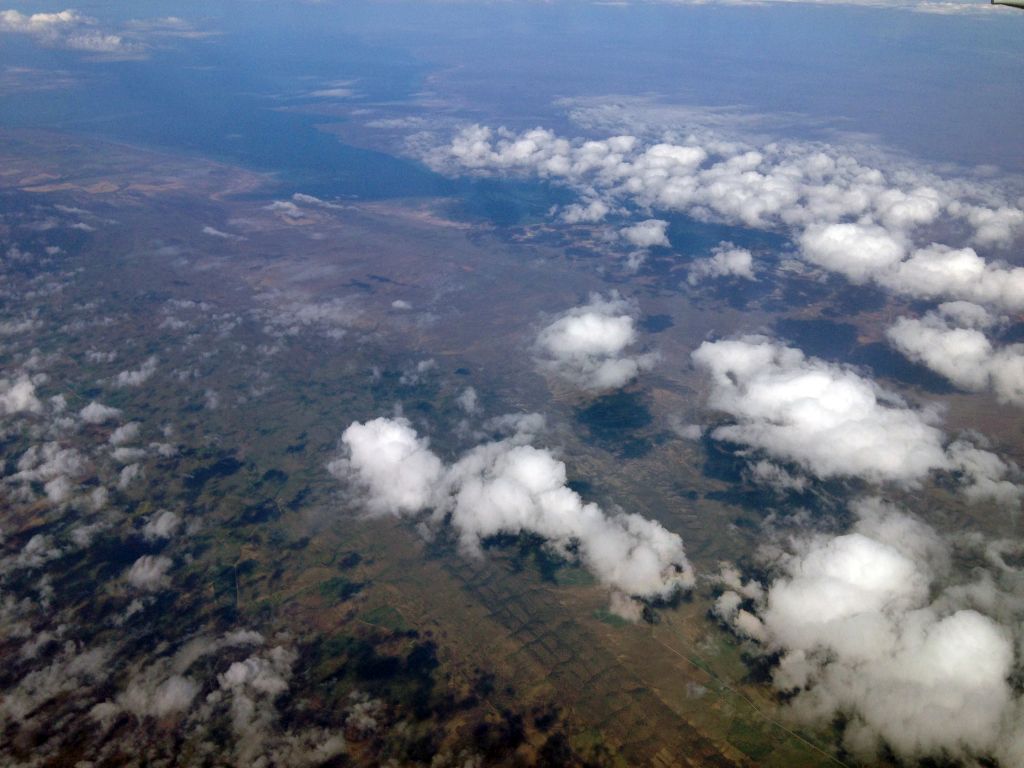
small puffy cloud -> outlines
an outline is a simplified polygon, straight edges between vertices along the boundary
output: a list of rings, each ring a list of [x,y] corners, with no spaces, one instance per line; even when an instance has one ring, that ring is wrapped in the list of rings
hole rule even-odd
[[[121,470],[118,479],[118,489],[125,490],[137,480],[143,477],[144,473],[143,467],[137,463],[130,463]],[[115,458],[119,457],[117,453],[119,451],[120,460],[131,460],[139,456],[133,452],[127,454],[123,448],[115,450]]]
[[[129,584],[142,591],[158,591],[166,586],[168,582],[167,573],[174,563],[168,558],[163,556],[144,555],[138,558],[130,568],[125,577]]]
[[[122,464],[131,464],[143,460],[147,455],[146,449],[137,447],[125,446],[114,447],[110,454],[114,460]]]
[[[909,408],[900,398],[848,368],[821,361],[760,335],[731,340],[704,343],[692,354],[695,363],[709,372],[713,381],[709,401],[710,406],[733,416],[735,423],[714,428],[712,437],[759,449],[773,457],[795,463],[821,478],[843,476],[916,485],[934,470],[965,471],[971,489],[1002,483],[1010,468],[988,451],[979,451],[995,463],[967,461],[962,451],[945,448],[946,437],[937,425],[936,412]]]
[[[118,708],[128,711],[140,718],[147,716],[160,718],[188,710],[199,690],[199,685],[190,678],[180,675],[172,675],[152,689],[150,682],[145,680],[134,680],[117,699]],[[93,715],[102,720],[110,709],[99,709]]]
[[[182,521],[181,517],[172,511],[163,510],[152,517],[143,527],[142,532],[145,539],[150,541],[160,539],[169,539],[181,525]]]
[[[23,412],[39,413],[44,409],[41,402],[37,397],[34,383],[26,376],[21,376],[15,379],[0,378],[0,416]]]
[[[753,269],[753,260],[751,252],[745,248],[740,248],[729,242],[722,242],[712,250],[712,257],[694,261],[690,268],[687,280],[690,285],[695,285],[705,278],[714,277],[734,276],[749,280],[756,280]]]
[[[113,382],[119,387],[135,387],[140,386],[150,379],[156,371],[157,367],[157,358],[151,355],[139,368],[132,370],[127,370],[119,372]]]
[[[367,491],[366,503],[371,512],[399,514],[419,512],[429,506],[444,470],[441,460],[429,449],[429,440],[420,437],[406,420],[381,417],[365,423],[355,422],[346,429],[341,438],[347,456],[329,463],[328,470],[339,479],[351,476]]]
[[[668,221],[653,219],[649,219],[619,230],[620,236],[629,243],[639,248],[649,248],[657,246],[664,247],[671,247],[666,232]]]
[[[456,398],[456,402],[465,413],[471,415],[477,413],[480,409],[478,401],[478,396],[476,390],[472,387],[468,387]]]
[[[60,504],[70,499],[75,486],[69,478],[64,476],[60,476],[47,481],[44,485],[44,492],[51,503]]]
[[[636,342],[635,307],[614,293],[607,300],[596,294],[592,295],[589,304],[568,310],[539,332],[535,346],[539,354],[538,362],[543,370],[549,371],[585,389],[596,390],[617,388],[623,386],[654,365],[658,356],[653,353],[630,355],[625,351]]]
[[[129,422],[115,429],[111,434],[108,441],[115,446],[121,446],[135,442],[138,440],[141,425],[137,422]]]
[[[253,656],[239,662],[233,662],[226,672],[217,676],[222,689],[242,689],[247,687],[260,694],[275,696],[287,690],[291,667],[298,655],[279,647],[273,649],[267,658]]]
[[[564,207],[561,211],[559,216],[562,221],[567,224],[596,223],[604,219],[611,210],[607,204],[600,200],[592,200],[585,203],[575,203]]]
[[[106,422],[119,420],[121,416],[121,411],[116,408],[104,405],[93,400],[79,411],[79,416],[85,423],[92,424],[101,424]]]
[[[342,435],[343,457],[328,466],[332,474],[361,488],[369,510],[412,516],[434,510],[427,524],[437,526],[447,521],[454,529],[465,552],[479,556],[482,540],[502,534],[534,533],[544,538],[547,546],[565,558],[578,559],[605,584],[626,595],[665,596],[694,585],[694,577],[680,538],[658,523],[635,514],[607,514],[594,503],[586,503],[567,485],[566,466],[548,451],[530,445],[530,436],[523,433],[477,446],[449,467],[444,465],[404,419],[379,418],[366,424],[354,423]]]

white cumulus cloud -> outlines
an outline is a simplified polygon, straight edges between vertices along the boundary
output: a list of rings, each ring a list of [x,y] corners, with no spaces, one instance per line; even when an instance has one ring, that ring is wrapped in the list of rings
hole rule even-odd
[[[670,247],[670,242],[666,233],[668,222],[663,220],[653,219],[648,219],[624,228],[619,231],[620,236],[629,243],[639,248],[645,249],[657,246]]]
[[[657,360],[656,353],[628,354],[626,350],[636,342],[635,307],[614,293],[607,299],[596,294],[592,295],[588,304],[568,310],[540,331],[536,341],[539,364],[543,370],[553,373],[584,389],[597,390],[618,388],[630,382],[642,372],[651,368]]]
[[[999,499],[1016,498],[1020,490],[1004,478],[1012,469],[993,454],[957,441],[948,446],[934,410],[911,408],[897,396],[849,368],[822,361],[762,336],[750,336],[739,339],[703,343],[693,354],[693,361],[711,375],[710,407],[733,416],[734,422],[713,429],[714,438],[757,448],[771,456],[796,463],[819,477],[859,477],[872,481],[917,485],[933,470],[963,471],[969,495],[988,487]],[[992,460],[979,462],[973,451]]]
[[[845,747],[868,760],[886,746],[906,760],[947,755],[962,759],[993,754],[1018,765],[1020,729],[1015,720],[1020,703],[1009,682],[1015,670],[1014,638],[1010,629],[967,597],[969,591],[941,587],[950,574],[950,546],[930,527],[879,499],[865,499],[853,505],[857,522],[849,534],[800,536],[772,559],[773,581],[765,587],[750,582],[741,590],[738,577],[716,603],[715,612],[741,636],[757,642],[765,652],[780,654],[772,675],[775,687],[791,694],[789,710],[802,720],[825,724],[843,715]]]
[[[332,474],[361,488],[369,509],[399,515],[416,515],[432,511],[427,525],[451,524],[465,552],[479,555],[482,541],[499,534],[533,533],[543,537],[548,547],[566,558],[577,559],[607,586],[626,595],[666,597],[693,584],[694,577],[680,538],[658,523],[635,514],[607,513],[594,503],[587,503],[567,485],[566,466],[547,450],[530,445],[531,435],[520,432],[512,437],[479,445],[450,466],[445,466],[405,419],[379,418],[366,423],[353,423],[341,436],[342,457],[328,465]]]
[[[891,344],[909,358],[924,365],[943,376],[960,388],[969,391],[992,390],[1002,402],[1024,405],[1024,344],[1012,344],[1001,347],[995,346],[978,327],[976,317],[966,317],[956,308],[963,308],[965,301],[940,305],[937,311],[929,312],[920,318],[900,317],[885,333]],[[981,325],[986,328],[992,321]]]
[[[695,260],[691,265],[687,280],[690,285],[697,285],[701,280],[711,277],[719,277],[732,276],[750,280],[756,280],[753,268],[753,258],[751,252],[747,249],[738,247],[729,242],[722,242],[712,250],[712,256],[708,258]]]
[[[23,412],[29,412],[38,413],[42,411],[42,404],[36,395],[35,386],[29,378],[23,375],[13,380],[5,378],[0,378],[0,416]]]

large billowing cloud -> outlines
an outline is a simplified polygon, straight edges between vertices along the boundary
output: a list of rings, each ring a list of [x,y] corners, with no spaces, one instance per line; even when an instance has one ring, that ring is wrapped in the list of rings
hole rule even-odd
[[[772,675],[775,687],[791,694],[791,713],[810,722],[831,723],[838,714],[845,718],[845,745],[870,760],[884,744],[906,759],[945,755],[959,758],[994,754],[1014,766],[1024,758],[1016,716],[1020,703],[1009,682],[1016,670],[1013,634],[999,608],[1000,594],[992,579],[942,589],[952,578],[949,546],[928,526],[876,498],[854,504],[857,523],[852,531],[839,536],[802,536],[769,560],[774,576],[771,584],[743,583],[733,572],[723,580],[731,587],[717,601],[715,612],[741,636],[755,641],[764,652],[781,655]]]
[[[632,381],[639,373],[652,367],[658,358],[655,353],[627,355],[627,349],[636,342],[635,307],[614,293],[607,300],[596,294],[592,295],[588,304],[568,310],[539,332],[536,342],[541,367],[585,389],[596,390],[618,388]]]
[[[577,559],[599,579],[617,592],[643,597],[665,597],[693,585],[694,577],[680,538],[656,522],[631,513],[607,513],[594,503],[587,503],[567,485],[566,466],[548,450],[532,446],[531,434],[520,430],[510,438],[481,444],[447,467],[405,419],[383,417],[364,423],[354,422],[341,436],[342,457],[328,464],[330,473],[361,488],[368,508],[376,512],[418,516],[431,512],[424,522],[429,527],[451,524],[465,553],[480,554],[482,540],[501,534],[531,533],[543,537],[548,547],[566,558]],[[537,420],[517,420],[520,428],[535,424]]]
[[[980,329],[992,326],[997,322],[982,307],[964,302],[952,302],[940,305],[936,311],[929,312],[920,318],[901,317],[888,329],[886,334],[890,342],[907,357],[923,364],[945,377],[962,389],[970,391],[992,390],[1001,401],[1024,406],[1024,344],[1013,344],[1000,348],[994,346]]]
[[[713,437],[756,448],[773,457],[795,463],[819,477],[858,477],[873,481],[915,485],[936,469],[963,473],[970,492],[994,496],[1006,502],[1018,499],[1020,490],[1004,478],[1011,469],[996,456],[959,440],[948,445],[934,411],[909,408],[899,397],[847,367],[831,364],[762,336],[750,336],[739,339],[704,343],[693,354],[693,361],[711,375],[710,407],[733,416],[734,423],[715,428]]]

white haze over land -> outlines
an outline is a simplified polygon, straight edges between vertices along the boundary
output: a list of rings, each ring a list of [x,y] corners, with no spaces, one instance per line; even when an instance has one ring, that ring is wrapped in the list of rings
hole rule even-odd
[[[1024,703],[1009,681],[1019,668],[1016,656],[1022,640],[1019,618],[1022,598],[1020,572],[1007,566],[983,569],[954,584],[950,544],[934,530],[905,512],[874,497],[854,503],[854,530],[842,535],[797,535],[783,548],[766,548],[763,556],[773,575],[771,583],[744,582],[736,569],[725,567],[719,579],[726,588],[713,609],[720,619],[763,652],[781,654],[772,676],[776,689],[792,694],[789,714],[809,723],[828,724],[838,715],[845,716],[844,745],[864,760],[875,757],[884,743],[904,760],[944,754],[959,759],[995,754],[1007,767],[1024,763],[1024,730],[1020,718]]]
[[[594,503],[587,503],[567,485],[566,466],[547,449],[532,446],[537,418],[522,417],[512,420],[517,429],[511,437],[477,445],[452,464],[445,464],[406,419],[381,417],[364,423],[355,422],[344,431],[340,444],[342,456],[327,466],[332,475],[361,489],[366,508],[374,513],[421,518],[429,531],[448,524],[457,536],[462,551],[470,556],[480,556],[482,541],[500,534],[538,534],[553,552],[580,563],[614,591],[627,596],[665,598],[693,586],[695,580],[680,537],[653,521],[636,514],[606,512]]]
[[[636,306],[614,292],[606,299],[597,294],[592,295],[588,304],[568,310],[540,331],[536,340],[539,364],[542,370],[552,373],[586,390],[604,390],[622,387],[653,366],[658,360],[657,353],[630,354],[626,351],[638,340],[635,325]]]

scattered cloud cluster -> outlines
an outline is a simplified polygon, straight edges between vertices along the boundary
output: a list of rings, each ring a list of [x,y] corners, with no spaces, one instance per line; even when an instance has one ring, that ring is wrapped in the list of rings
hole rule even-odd
[[[89,713],[105,733],[124,712],[138,719],[140,728],[148,728],[144,718],[176,719],[188,740],[203,740],[225,717],[235,738],[235,765],[280,765],[311,766],[320,765],[344,752],[347,744],[341,734],[321,727],[285,731],[281,726],[278,709],[279,697],[289,691],[297,652],[283,644],[264,649],[265,640],[259,632],[239,629],[216,638],[201,634],[181,644],[173,654],[160,656],[132,674],[124,687],[115,697],[94,705]],[[211,676],[209,662],[197,666],[198,660],[211,658],[221,671]],[[238,661],[229,661],[247,648],[248,655]]]
[[[103,30],[94,19],[84,16],[73,10],[45,13],[24,14],[16,10],[0,10],[0,32],[23,34],[46,46],[64,48],[90,53],[112,55],[128,55],[140,53],[143,49],[138,43],[129,42],[122,35]]]
[[[918,318],[900,317],[886,332],[889,342],[904,355],[940,374],[961,389],[974,392],[992,390],[1001,402],[1024,405],[1024,344],[1012,344],[997,348],[982,331],[1000,322],[982,307],[966,302],[948,302]]]
[[[803,263],[839,275],[856,284],[874,284],[898,294],[955,305],[969,302],[999,312],[1024,311],[1024,270],[996,257],[1024,234],[1024,210],[994,184],[943,177],[901,161],[863,162],[842,148],[822,143],[783,141],[756,144],[720,135],[723,116],[693,114],[681,122],[688,135],[651,125],[637,135],[628,132],[603,139],[567,139],[541,127],[519,133],[477,125],[466,126],[447,143],[422,151],[427,164],[444,173],[531,174],[577,189],[582,200],[560,210],[563,220],[571,223],[594,222],[613,212],[681,212],[693,217],[788,233]],[[954,328],[940,310],[921,319],[902,319],[887,333],[892,344],[909,358],[925,364],[971,392],[990,388],[1004,402],[1020,402],[1022,395],[1021,345],[998,348],[989,337],[990,322]],[[687,278],[692,286],[710,277],[733,276],[754,280],[752,254],[723,242],[710,258],[695,261]],[[641,248],[663,243],[663,220],[648,218],[620,229],[621,237]],[[623,116],[605,115],[600,106],[574,111],[573,118],[602,128],[631,127]],[[631,256],[625,268],[635,271],[643,261],[643,250]],[[931,450],[925,443],[918,459]]]
[[[17,472],[5,478],[6,483],[20,486],[21,498],[28,499],[32,497],[31,483],[42,483],[45,494],[51,503],[60,504],[68,500],[75,489],[91,468],[88,458],[74,447],[66,447],[55,441],[33,445],[22,454],[17,463]]]
[[[74,642],[65,642],[51,661],[30,671],[0,698],[0,723],[10,720],[22,723],[33,717],[40,706],[58,696],[76,693],[80,689],[95,685],[104,679],[109,669],[111,654],[110,647],[99,647],[87,650],[79,648]]]
[[[352,298],[345,297],[316,302],[294,292],[272,292],[263,294],[259,297],[268,307],[260,313],[265,321],[264,331],[277,339],[297,335],[308,329],[317,331],[329,338],[341,340],[352,326],[356,324],[362,313]]]
[[[635,514],[605,512],[595,504],[586,502],[567,485],[566,466],[547,450],[530,445],[534,436],[521,430],[509,438],[480,444],[451,465],[445,465],[406,419],[381,417],[365,423],[356,422],[346,429],[341,438],[342,456],[327,466],[333,475],[362,489],[367,509],[379,513],[425,517],[424,524],[431,529],[446,523],[453,528],[465,553],[480,555],[482,541],[500,534],[531,533],[543,537],[548,547],[569,560],[577,560],[612,589],[632,597],[665,597],[693,585],[694,577],[680,538],[658,523]],[[533,419],[518,421],[520,428],[537,423]]]
[[[637,336],[635,325],[636,307],[614,292],[606,299],[597,294],[592,295],[588,304],[568,310],[540,331],[535,343],[540,367],[586,390],[602,390],[622,387],[653,366],[658,358],[657,353],[627,354],[627,349],[636,343]]]
[[[503,173],[532,174],[574,187],[587,199],[584,208],[570,210],[583,221],[583,212],[621,210],[624,203],[642,211],[675,211],[698,218],[788,232],[806,261],[857,282],[875,282],[897,292],[917,297],[967,299],[1015,310],[1024,309],[1024,270],[981,257],[975,249],[1009,247],[1024,231],[1024,210],[1005,199],[995,188],[959,180],[943,179],[924,170],[895,164],[886,171],[862,162],[837,147],[819,143],[775,142],[756,146],[710,133],[696,124],[691,135],[672,141],[663,138],[649,142],[630,134],[598,140],[566,139],[540,127],[520,133],[474,125],[463,128],[449,143],[424,151],[425,160],[437,170],[450,173]],[[936,241],[939,222],[956,222],[967,231],[966,241],[947,245]]]
[[[852,505],[857,521],[852,531],[838,536],[802,535],[768,557],[774,576],[771,584],[743,583],[734,569],[725,569],[722,580],[727,589],[717,601],[714,612],[738,634],[755,642],[766,653],[780,654],[772,675],[775,687],[792,695],[789,706],[794,715],[811,723],[830,723],[840,714],[845,718],[845,747],[868,760],[886,746],[907,760],[944,755],[960,759],[995,755],[1007,765],[1018,765],[1024,757],[1018,714],[1022,704],[1009,683],[1015,672],[1016,621],[1008,622],[998,603],[1020,603],[988,577],[950,587],[951,553],[949,544],[927,525],[878,498],[869,498]]]
[[[892,482],[916,486],[932,471],[939,470],[962,473],[968,494],[992,496],[1009,503],[1019,500],[1020,489],[1006,478],[1013,469],[996,456],[960,440],[950,443],[937,425],[940,417],[935,410],[910,408],[902,399],[849,368],[828,363],[760,335],[702,344],[693,354],[693,361],[711,375],[710,407],[731,415],[736,422],[713,429],[713,438],[752,447],[780,460],[793,462],[819,477],[858,477],[874,482]]]

